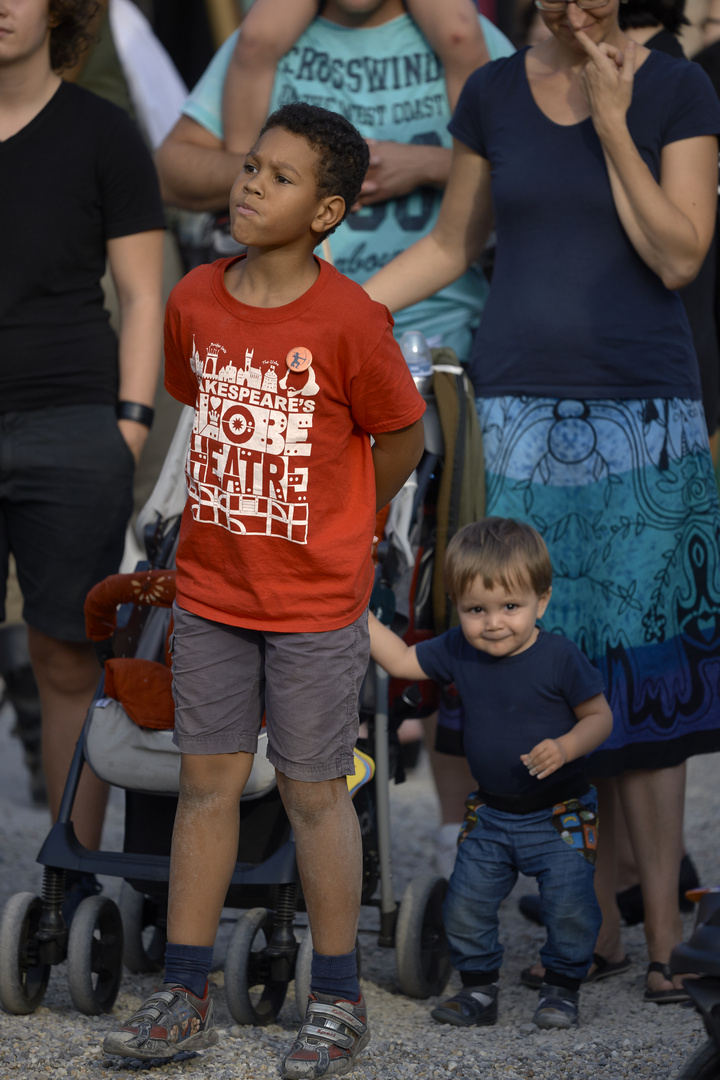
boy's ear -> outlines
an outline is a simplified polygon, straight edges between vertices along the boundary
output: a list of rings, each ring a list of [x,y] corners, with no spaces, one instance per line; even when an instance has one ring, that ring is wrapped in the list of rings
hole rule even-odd
[[[318,206],[317,212],[311,226],[313,231],[321,234],[335,227],[342,219],[345,212],[345,200],[340,195],[333,195],[322,198]]]
[[[538,600],[538,608],[537,617],[542,618],[550,600],[552,592],[552,586],[550,586],[547,591],[540,596]]]

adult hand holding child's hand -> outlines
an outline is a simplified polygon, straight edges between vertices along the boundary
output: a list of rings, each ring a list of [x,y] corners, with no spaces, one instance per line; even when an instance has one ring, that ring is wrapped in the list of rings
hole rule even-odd
[[[531,774],[540,780],[550,775],[566,762],[566,753],[560,741],[555,739],[546,739],[534,747],[529,754],[521,755],[521,760]]]

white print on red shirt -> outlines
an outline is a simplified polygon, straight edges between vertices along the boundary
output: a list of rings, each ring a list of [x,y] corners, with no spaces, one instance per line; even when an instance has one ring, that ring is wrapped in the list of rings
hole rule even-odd
[[[288,369],[278,385],[276,358],[253,366],[254,348],[246,348],[243,367],[228,359],[225,346],[213,342],[207,346],[204,362],[193,338],[193,352],[188,362],[199,383],[193,430],[185,463],[192,514],[196,521],[218,525],[236,534],[271,535],[304,545],[308,540],[309,508],[307,500],[309,465],[312,447],[309,437],[313,422],[314,400],[319,389],[312,366],[298,375]]]

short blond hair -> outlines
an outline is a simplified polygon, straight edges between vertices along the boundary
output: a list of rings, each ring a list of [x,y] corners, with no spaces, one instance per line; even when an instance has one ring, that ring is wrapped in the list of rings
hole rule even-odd
[[[447,545],[444,561],[444,572],[446,589],[454,603],[465,593],[477,577],[481,577],[485,588],[491,589],[499,585],[508,592],[517,586],[531,588],[539,598],[550,589],[552,582],[552,565],[546,544],[538,532],[526,523],[507,518],[491,517],[463,526]]]

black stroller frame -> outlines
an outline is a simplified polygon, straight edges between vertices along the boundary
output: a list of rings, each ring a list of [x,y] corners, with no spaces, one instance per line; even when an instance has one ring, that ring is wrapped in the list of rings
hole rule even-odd
[[[43,867],[42,897],[26,892],[11,896],[0,920],[0,1000],[8,1013],[31,1014],[44,998],[52,967],[67,961],[68,986],[76,1009],[92,1016],[112,1010],[121,983],[123,960],[132,972],[159,971],[163,965],[166,902],[170,863],[168,846],[176,802],[171,795],[126,791],[125,848],[130,835],[136,842],[134,851],[90,851],[79,843],[70,818],[82,771],[88,761],[86,745],[95,703],[105,693],[102,679],[75,750],[57,818],[36,859]],[[225,905],[244,909],[232,932],[225,962],[225,990],[230,1013],[239,1024],[265,1025],[275,1021],[292,979],[300,1011],[309,994],[312,939],[308,928],[299,943],[294,932],[296,914],[304,909],[293,838],[287,819],[280,815],[266,836],[252,826],[253,815],[267,826],[269,796],[261,796],[252,803],[242,802],[243,820],[238,856]],[[442,906],[447,880],[429,872],[411,880],[398,905],[392,882],[389,784],[392,775],[387,673],[372,664],[365,681],[371,680],[374,693],[369,749],[375,761],[375,777],[358,790],[356,805],[363,835],[363,905],[379,910],[378,946],[395,949],[400,990],[420,999],[442,992],[451,972],[442,919]],[[154,658],[161,654],[168,617],[161,609],[136,608],[126,613],[122,653]],[[123,878],[119,904],[102,894],[82,900],[68,929],[61,915],[67,870]],[[178,522],[160,521],[145,530],[149,561],[136,569],[172,566]],[[413,519],[422,511],[422,500],[439,456],[427,451],[421,469],[422,487],[415,496]],[[148,822],[161,822],[165,837],[155,840]],[[387,578],[380,560],[377,579]]]

